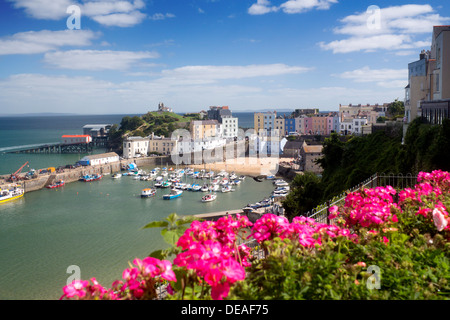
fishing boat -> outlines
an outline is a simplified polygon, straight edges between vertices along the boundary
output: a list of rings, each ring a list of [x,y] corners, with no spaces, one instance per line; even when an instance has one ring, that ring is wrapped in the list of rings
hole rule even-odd
[[[20,188],[16,186],[12,189],[0,189],[0,203],[2,203],[14,200],[21,198],[24,194],[25,193],[23,188]]]
[[[208,194],[202,197],[201,201],[204,202],[210,202],[216,200],[217,196],[218,195],[214,194],[210,193],[211,194]]]
[[[64,186],[65,185],[65,181],[64,180],[61,180],[57,181],[51,184],[46,186],[46,188],[52,189]]]
[[[163,199],[165,200],[169,200],[174,199],[180,197],[183,192],[182,190],[172,189],[171,188],[171,192],[169,194],[163,195]]]
[[[146,198],[151,197],[156,195],[156,189],[154,188],[146,188],[141,191],[141,196],[142,198]]]

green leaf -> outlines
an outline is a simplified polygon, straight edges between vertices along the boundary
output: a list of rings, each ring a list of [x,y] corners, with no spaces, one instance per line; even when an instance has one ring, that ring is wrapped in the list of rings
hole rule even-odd
[[[143,227],[143,229],[152,228],[162,227],[166,227],[168,226],[168,222],[164,221],[156,221],[152,222]]]
[[[149,257],[151,257],[162,260],[166,258],[165,251],[163,250],[157,250],[150,253]]]
[[[180,237],[184,232],[184,230],[179,229],[167,230],[169,229],[165,229],[161,231],[161,235],[162,235],[164,240],[170,245],[175,246],[177,242]]]

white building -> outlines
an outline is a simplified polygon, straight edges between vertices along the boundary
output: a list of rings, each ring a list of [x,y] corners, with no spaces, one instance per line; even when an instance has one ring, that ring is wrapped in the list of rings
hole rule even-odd
[[[80,164],[85,165],[90,165],[92,166],[106,164],[119,161],[119,156],[115,153],[114,152],[110,153],[100,154],[87,156],[83,158],[79,161]]]
[[[368,124],[368,119],[366,118],[357,118],[355,119],[351,119],[353,120],[352,123],[353,124],[352,129],[352,133],[357,134],[362,134],[362,127]]]
[[[343,134],[352,134],[353,132],[353,119],[351,118],[347,119],[346,119],[340,122],[340,132]]]
[[[139,137],[128,137],[124,140],[123,145],[123,157],[127,159],[136,157],[138,155],[142,156],[146,156],[148,155],[149,147],[149,138]]]
[[[238,136],[238,119],[239,118],[227,115],[226,116],[222,116],[222,121],[221,125],[222,135],[223,138],[227,138],[229,139],[234,138]]]

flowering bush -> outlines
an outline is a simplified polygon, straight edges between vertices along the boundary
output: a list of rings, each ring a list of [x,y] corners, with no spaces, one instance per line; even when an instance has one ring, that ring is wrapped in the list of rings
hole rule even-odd
[[[442,171],[418,174],[418,185],[398,192],[389,186],[362,190],[348,194],[342,207],[330,207],[330,219],[335,219],[336,225],[321,224],[308,217],[294,217],[290,223],[288,219],[272,214],[265,214],[253,224],[244,215],[226,216],[214,221],[195,221],[186,217],[180,218],[173,214],[166,221],[151,223],[145,227],[162,227],[161,235],[173,247],[152,253],[150,257],[135,260],[122,274],[123,280],[115,281],[110,289],[102,288],[93,277],[90,281],[76,281],[64,287],[62,299],[157,299],[156,285],[167,284],[168,299],[390,299],[431,299],[444,298],[450,296],[450,218],[448,212],[450,201],[450,174]],[[370,290],[364,285],[372,275],[367,267],[375,265],[382,271],[382,290]],[[257,259],[250,248],[238,242],[253,239],[263,248],[265,259]]]

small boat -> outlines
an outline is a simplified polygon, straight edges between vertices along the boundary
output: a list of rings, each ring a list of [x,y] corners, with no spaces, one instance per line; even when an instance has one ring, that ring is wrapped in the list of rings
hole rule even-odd
[[[232,192],[236,190],[234,189],[232,189],[230,185],[225,185],[227,186],[222,187],[221,191],[223,192],[221,193]]]
[[[159,188],[162,186],[162,182],[161,181],[157,181],[156,183],[155,181],[154,187]]]
[[[274,180],[275,178],[275,176],[274,175],[270,175],[265,178],[268,180]]]
[[[23,188],[20,188],[16,186],[12,189],[6,189],[4,190],[0,189],[0,203],[3,203],[9,201],[15,200],[20,198],[24,195],[25,191]]]
[[[238,185],[241,184],[241,180],[237,180],[233,181],[234,185]]]
[[[64,180],[60,180],[56,182],[55,182],[52,184],[46,186],[46,188],[52,189],[64,186],[65,185],[65,181]]]
[[[151,197],[156,195],[156,189],[152,188],[146,188],[141,191],[141,196],[142,198],[146,198]]]
[[[209,190],[208,185],[206,184],[202,186],[201,189],[202,192],[208,192]]]
[[[199,184],[193,184],[192,187],[192,191],[201,191],[201,187],[202,188]]]
[[[79,179],[82,181],[87,182],[96,181],[102,179],[102,175],[101,174],[97,174],[91,175],[88,174],[83,176]]]
[[[180,197],[183,192],[182,190],[172,189],[171,188],[171,192],[169,194],[163,195],[163,199],[165,200],[169,200],[174,199]]]
[[[113,180],[114,179],[117,179],[121,178],[122,174],[118,173],[116,173],[112,175]]]
[[[203,196],[201,201],[204,202],[210,202],[216,200],[217,196],[216,194],[208,194],[204,196]]]
[[[242,180],[240,181],[245,180],[245,176],[243,175],[242,174],[239,178],[239,180]]]
[[[171,181],[167,180],[163,182],[161,186],[163,188],[170,188],[168,187],[172,186],[173,183]]]
[[[220,183],[223,187],[224,186],[228,184],[229,183],[229,179],[228,178],[224,178]]]

